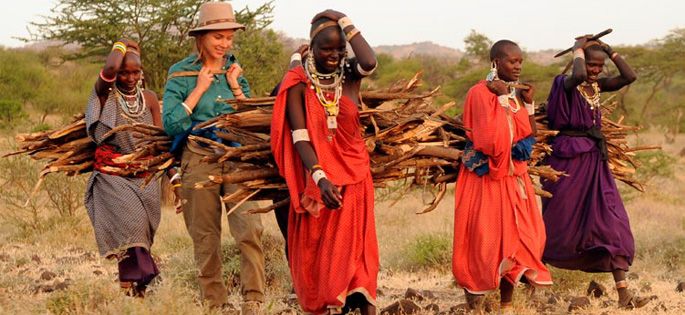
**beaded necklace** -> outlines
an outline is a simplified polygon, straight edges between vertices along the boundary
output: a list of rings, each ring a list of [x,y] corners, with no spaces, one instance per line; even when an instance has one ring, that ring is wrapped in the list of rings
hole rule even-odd
[[[318,101],[323,106],[327,116],[327,126],[329,130],[328,140],[332,141],[334,133],[337,128],[337,118],[340,109],[339,104],[342,95],[344,79],[344,68],[345,61],[341,60],[339,68],[335,72],[328,74],[322,74],[317,71],[312,53],[310,51],[305,67],[305,72],[308,78],[312,83],[310,88],[314,90]],[[328,79],[333,79],[333,83],[327,84],[321,83],[321,80],[325,80]],[[332,100],[330,97],[332,93]]]
[[[508,101],[505,107],[505,105],[500,105],[503,107],[510,110],[512,113],[516,113],[521,109],[521,105],[516,95],[516,88],[512,86],[516,82],[504,82],[510,87],[511,91],[508,95],[507,94],[508,99],[513,99],[516,106],[515,108],[511,107],[510,103]]]
[[[596,118],[600,115],[601,101],[600,91],[599,87],[598,82],[588,83],[584,82],[576,87],[580,94],[585,99],[589,106],[592,114],[592,121],[594,126],[596,123]],[[588,86],[592,88],[593,92],[593,96],[588,94],[586,88]]]
[[[135,93],[131,95],[126,94],[121,91],[115,84],[114,86],[114,90],[116,93],[117,101],[125,115],[131,118],[137,118],[141,116],[145,113],[146,107],[146,103],[141,88],[137,87],[135,89]]]

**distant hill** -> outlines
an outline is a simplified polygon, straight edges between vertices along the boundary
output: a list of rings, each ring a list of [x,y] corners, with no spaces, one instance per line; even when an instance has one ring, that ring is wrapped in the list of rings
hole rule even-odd
[[[526,56],[530,62],[533,62],[537,64],[544,65],[548,65],[559,61],[561,58],[558,59],[553,56],[563,49],[547,49],[545,50],[536,51],[530,52],[526,52]]]
[[[398,45],[383,45],[375,47],[376,52],[388,54],[397,59],[405,58],[414,55],[423,55],[441,58],[447,58],[457,60],[461,58],[464,54],[463,52],[457,49],[450,48],[426,41],[427,42],[419,42],[410,44]]]
[[[441,58],[447,58],[457,60],[461,58],[464,54],[463,52],[457,49],[450,48],[426,41],[417,43],[398,45],[383,45],[374,47],[375,52],[387,54],[397,59],[405,58],[414,55],[424,55]],[[279,32],[279,38],[286,48],[293,51],[302,44],[307,44],[309,40],[301,38],[292,38],[281,32]]]

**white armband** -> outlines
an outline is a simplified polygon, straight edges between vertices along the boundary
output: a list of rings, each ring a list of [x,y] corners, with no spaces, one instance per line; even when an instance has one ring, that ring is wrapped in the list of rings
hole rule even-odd
[[[295,61],[300,61],[301,63],[302,59],[302,55],[299,53],[296,53],[292,54],[292,55],[290,59],[290,63],[294,62]]]
[[[533,101],[530,103],[525,103],[524,101],[524,104],[529,116],[535,115],[535,102]]]
[[[293,144],[294,144],[301,141],[310,141],[310,138],[307,129],[297,129],[292,131]]]
[[[353,24],[350,18],[346,16],[342,18],[341,17],[338,21],[338,24],[343,31],[347,26],[353,25]]]
[[[378,65],[377,62],[373,69],[367,71],[362,68],[361,67],[359,63],[357,63],[357,70],[360,75],[364,76],[368,76],[374,73]]]
[[[312,178],[316,185],[318,185],[319,181],[324,178],[327,178],[325,173],[323,170],[319,169],[317,169],[311,174]]]
[[[171,177],[170,182],[172,183],[176,180],[180,180],[181,178],[181,173],[177,171],[177,173],[176,173]]]

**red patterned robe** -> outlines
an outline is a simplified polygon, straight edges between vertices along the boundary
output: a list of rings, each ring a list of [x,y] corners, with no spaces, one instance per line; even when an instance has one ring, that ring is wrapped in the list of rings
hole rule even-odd
[[[325,112],[309,82],[302,66],[286,73],[274,106],[271,130],[271,148],[281,175],[285,178],[291,199],[288,227],[288,237],[289,263],[295,291],[304,312],[319,314],[342,307],[347,296],[357,292],[363,294],[370,303],[375,304],[379,258],[374,216],[374,193],[368,154],[361,133],[358,108],[354,101],[344,95],[340,101],[340,112],[337,118],[338,126],[334,136],[330,142]],[[340,189],[343,196],[342,208],[334,210],[326,208],[320,198],[320,191],[305,168],[292,142],[291,128],[286,117],[288,89],[300,83],[306,83],[305,102],[306,126],[319,162],[330,181]]]
[[[461,165],[455,189],[455,219],[453,261],[452,269],[458,285],[475,294],[481,294],[498,288],[501,278],[515,284],[524,276],[532,285],[551,285],[551,275],[541,260],[545,245],[545,228],[540,210],[537,205],[526,162],[512,159],[511,151],[513,144],[531,135],[532,131],[527,112],[522,104],[515,114],[500,105],[496,95],[490,91],[483,80],[470,89],[465,100],[463,119],[469,140],[473,142],[473,147],[488,157],[489,172],[482,177]],[[510,100],[512,107],[516,108],[514,102]]]

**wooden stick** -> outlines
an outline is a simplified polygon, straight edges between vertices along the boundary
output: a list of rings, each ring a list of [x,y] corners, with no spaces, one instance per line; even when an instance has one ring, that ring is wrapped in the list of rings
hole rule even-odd
[[[588,41],[590,41],[597,40],[606,35],[610,34],[613,30],[614,29],[609,28],[595,35],[588,39]],[[572,51],[573,50],[573,46],[569,48],[564,50],[554,55],[555,58],[566,54]]]

